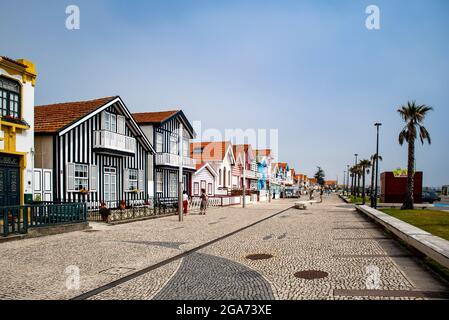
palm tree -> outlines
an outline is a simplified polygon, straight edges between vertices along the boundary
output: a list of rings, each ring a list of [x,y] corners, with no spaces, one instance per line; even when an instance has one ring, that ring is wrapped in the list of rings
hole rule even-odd
[[[361,175],[362,177],[362,169],[359,163],[356,167],[357,183],[357,187],[356,196],[359,197],[360,195]]]
[[[355,175],[356,171],[355,166],[353,166],[350,168],[351,184],[351,195],[354,196],[355,194]]]
[[[371,161],[366,159],[359,161],[359,166],[361,170],[362,178],[362,191],[363,205],[367,204],[366,203],[365,195],[365,180],[366,174],[369,174],[369,168],[371,165]]]
[[[370,191],[371,204],[372,208],[374,205],[374,200],[375,190],[374,192],[375,184],[375,167],[376,161],[383,161],[382,156],[375,154],[374,154],[370,157],[372,165],[371,176],[371,193]]]
[[[429,111],[433,110],[433,108],[426,105],[417,105],[415,101],[409,102],[405,105],[401,106],[397,111],[400,115],[406,124],[399,135],[399,144],[402,146],[405,140],[408,144],[408,158],[407,187],[405,199],[401,208],[402,210],[413,209],[414,207],[413,193],[414,177],[415,153],[415,139],[416,141],[418,130],[419,132],[419,137],[422,145],[426,139],[430,145],[431,141],[430,135],[425,127],[422,125],[425,117]]]

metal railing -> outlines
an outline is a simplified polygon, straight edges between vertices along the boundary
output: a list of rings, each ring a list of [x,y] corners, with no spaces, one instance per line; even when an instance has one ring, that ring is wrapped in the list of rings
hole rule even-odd
[[[6,206],[0,207],[0,235],[5,237],[11,234],[24,234],[28,232],[28,228],[37,227],[42,227],[63,224],[85,222],[87,219],[87,213],[86,204],[82,203],[42,203],[14,206]]]
[[[113,132],[105,130],[98,130],[94,132],[94,141],[93,148],[102,148],[131,153],[135,153],[136,147],[136,139],[132,137],[127,136]]]

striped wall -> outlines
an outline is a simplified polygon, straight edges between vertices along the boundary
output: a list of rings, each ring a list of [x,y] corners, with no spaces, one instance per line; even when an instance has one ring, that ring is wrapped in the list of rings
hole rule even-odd
[[[101,130],[101,112],[75,127],[63,135],[54,137],[54,161],[55,166],[54,177],[54,189],[55,195],[54,199],[65,201],[73,201],[82,200],[80,194],[75,192],[67,192],[66,183],[66,163],[78,163],[98,166],[98,185],[97,192],[92,192],[86,197],[85,201],[102,201],[104,196],[103,187],[103,173],[105,167],[115,167],[117,171],[117,200],[148,199],[147,188],[147,183],[144,183],[144,188],[139,187],[143,192],[137,194],[124,192],[124,179],[123,174],[125,168],[137,169],[145,171],[145,182],[148,178],[148,172],[147,165],[149,152],[143,146],[139,139],[131,132],[130,127],[129,120],[126,119],[125,135],[136,138],[136,153],[130,156],[108,155],[96,152],[93,148],[95,130]],[[112,105],[105,111],[116,114],[121,114],[116,110],[120,110],[117,105]]]

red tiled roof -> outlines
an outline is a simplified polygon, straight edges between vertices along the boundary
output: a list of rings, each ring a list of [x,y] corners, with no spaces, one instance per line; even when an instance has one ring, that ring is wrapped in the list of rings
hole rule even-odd
[[[143,124],[160,123],[164,121],[179,112],[181,110],[169,110],[171,111],[152,112],[134,113],[132,114],[134,118],[138,124]]]
[[[325,185],[331,186],[332,185],[337,185],[337,181],[335,180],[326,180],[325,183]]]
[[[48,105],[36,106],[35,109],[35,133],[53,133],[57,132],[80,119],[116,98],[117,96],[112,97],[107,97],[93,100],[85,101],[61,103]]]
[[[228,142],[221,141],[219,142],[194,142],[190,144],[190,153],[191,157],[199,162],[214,161],[221,161],[224,159],[226,152],[228,148],[231,144]],[[192,151],[201,147],[201,153],[195,153]]]
[[[266,156],[271,155],[271,149],[256,149],[255,151],[256,155]]]
[[[316,184],[317,183],[317,179],[315,178],[309,178],[308,180],[310,184]]]
[[[28,66],[17,61],[11,58],[4,56],[0,56],[0,58],[7,61],[15,64],[25,68],[28,68]]]
[[[237,157],[238,154],[244,152],[248,152],[248,150],[249,150],[253,151],[250,144],[240,144],[236,145],[233,145],[233,152],[235,157]],[[251,152],[251,154],[249,154],[250,159],[254,157],[254,152]]]

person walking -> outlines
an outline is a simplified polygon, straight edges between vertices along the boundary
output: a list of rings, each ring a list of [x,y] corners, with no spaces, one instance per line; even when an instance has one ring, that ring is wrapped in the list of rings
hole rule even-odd
[[[186,191],[183,191],[183,211],[184,215],[187,215],[188,213],[189,198]]]
[[[205,189],[201,189],[201,194],[200,199],[201,197],[200,210],[200,214],[205,216],[207,207],[208,199],[208,198],[206,194],[206,190]]]

